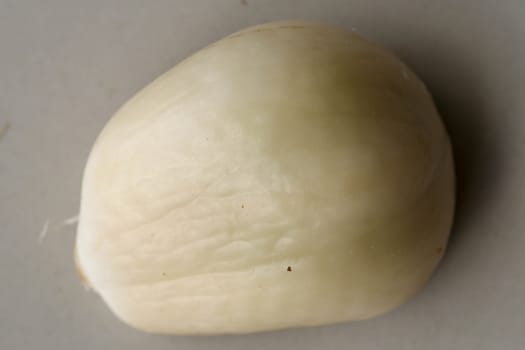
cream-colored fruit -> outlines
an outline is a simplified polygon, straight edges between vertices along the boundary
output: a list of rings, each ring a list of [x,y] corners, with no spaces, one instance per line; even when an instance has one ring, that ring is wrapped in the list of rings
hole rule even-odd
[[[454,203],[453,165],[449,138],[424,84],[396,57],[353,33],[327,24],[295,21],[265,24],[236,33],[205,48],[176,66],[136,95],[116,113],[97,140],[85,170],[77,245],[77,261],[87,280],[120,319],[137,328],[150,332],[195,334],[241,333],[363,319],[384,313],[406,301],[427,281],[443,253],[451,225]]]

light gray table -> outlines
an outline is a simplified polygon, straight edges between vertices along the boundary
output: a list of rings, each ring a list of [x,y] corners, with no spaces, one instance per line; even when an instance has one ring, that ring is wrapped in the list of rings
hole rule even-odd
[[[129,1],[0,0],[0,128],[9,123],[0,141],[0,349],[234,349],[359,349],[490,350],[525,349],[525,21],[524,1],[479,1],[339,0],[327,1],[259,0]],[[429,285],[412,301],[386,316],[363,322],[252,335],[202,338],[151,336],[121,325],[93,293],[87,293],[78,281],[72,260],[75,225],[62,225],[62,221],[78,213],[80,183],[84,163],[96,135],[114,111],[136,91],[189,54],[224,35],[249,25],[285,18],[319,19],[354,28],[398,53],[429,85],[454,140],[459,179],[459,203],[453,235],[446,257]],[[49,219],[47,236],[38,237]]]

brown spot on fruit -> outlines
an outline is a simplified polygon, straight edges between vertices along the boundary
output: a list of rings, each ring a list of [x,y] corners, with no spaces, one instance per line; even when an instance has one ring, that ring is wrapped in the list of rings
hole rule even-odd
[[[291,266],[288,266],[287,269],[288,272],[291,272],[292,270]]]
[[[88,280],[82,268],[78,259],[78,255],[77,253],[76,246],[74,252],[74,257],[76,272],[85,288],[89,289],[90,287],[89,281]]]

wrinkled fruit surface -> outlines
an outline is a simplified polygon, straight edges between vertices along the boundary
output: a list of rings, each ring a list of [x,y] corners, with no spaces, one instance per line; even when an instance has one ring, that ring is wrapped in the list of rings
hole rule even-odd
[[[425,85],[398,58],[351,32],[322,23],[294,21],[264,24],[231,35],[199,51],[157,79],[125,104],[108,123],[94,146],[85,171],[76,252],[78,264],[88,282],[122,321],[149,332],[193,334],[239,333],[364,319],[386,312],[406,301],[426,282],[442,256],[450,230],[454,204],[453,164],[449,139]]]

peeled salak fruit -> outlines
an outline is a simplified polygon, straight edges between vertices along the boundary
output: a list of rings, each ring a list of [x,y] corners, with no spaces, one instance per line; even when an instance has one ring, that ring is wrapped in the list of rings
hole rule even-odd
[[[318,22],[292,21],[265,24],[237,32],[205,48],[177,65],[138,93],[115,114],[96,141],[85,170],[76,250],[77,266],[88,283],[120,319],[132,326],[147,332],[193,334],[243,333],[364,319],[384,313],[406,301],[423,286],[442,257],[451,226],[454,204],[454,181],[451,148],[447,134],[425,85],[399,59],[353,32]]]

